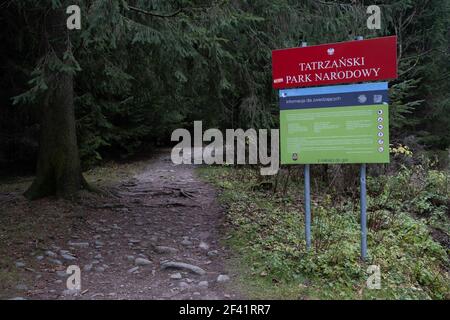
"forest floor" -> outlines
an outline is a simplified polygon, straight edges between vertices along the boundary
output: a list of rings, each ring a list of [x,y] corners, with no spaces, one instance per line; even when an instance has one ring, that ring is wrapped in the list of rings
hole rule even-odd
[[[87,179],[100,188],[109,191],[109,196],[84,192],[74,201],[47,199],[29,202],[22,195],[33,178],[16,179],[0,182],[0,299],[234,299],[243,298],[234,284],[236,277],[227,267],[231,252],[223,245],[226,236],[223,229],[224,211],[216,199],[216,189],[197,178],[193,166],[173,166],[168,152],[162,152],[150,160],[124,164],[109,164],[86,173]],[[66,290],[66,270],[69,265],[79,266],[81,270],[81,291]],[[179,266],[169,264],[173,262],[189,264]]]

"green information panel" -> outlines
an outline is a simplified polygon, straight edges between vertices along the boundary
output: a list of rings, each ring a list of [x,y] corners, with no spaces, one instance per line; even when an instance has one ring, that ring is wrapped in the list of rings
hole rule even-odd
[[[327,94],[281,97],[280,124],[281,150],[281,164],[356,163],[389,163],[389,116],[388,104],[383,100],[387,100],[387,91],[380,90],[374,91],[359,91]],[[358,105],[344,105],[350,101]],[[378,104],[366,104],[374,101],[382,102]]]

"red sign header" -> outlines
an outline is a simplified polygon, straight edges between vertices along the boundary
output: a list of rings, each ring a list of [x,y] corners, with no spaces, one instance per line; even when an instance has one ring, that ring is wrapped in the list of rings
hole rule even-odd
[[[306,47],[276,50],[272,51],[272,65],[273,87],[277,89],[324,85],[343,83],[360,82],[392,79],[397,78],[397,36],[386,37],[328,44]]]

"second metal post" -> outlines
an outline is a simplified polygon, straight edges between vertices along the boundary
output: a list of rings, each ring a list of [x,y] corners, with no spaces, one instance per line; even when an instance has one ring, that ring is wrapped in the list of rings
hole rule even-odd
[[[308,252],[311,246],[311,222],[310,191],[310,165],[306,164],[304,168],[304,190],[305,212],[305,227],[306,247]]]

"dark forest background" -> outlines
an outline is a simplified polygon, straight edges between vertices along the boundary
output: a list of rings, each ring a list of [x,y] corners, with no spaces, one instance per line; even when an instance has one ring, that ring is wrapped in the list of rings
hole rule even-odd
[[[449,42],[450,0],[330,1],[302,0],[212,1],[190,0],[173,1],[75,0],[69,4],[79,4],[82,10],[82,30],[59,35],[63,40],[68,37],[70,45],[65,54],[67,72],[73,74],[74,102],[79,151],[83,168],[88,168],[107,158],[125,158],[169,142],[171,132],[176,128],[192,126],[193,120],[204,120],[204,127],[233,128],[276,128],[278,120],[277,93],[271,87],[271,50],[295,46],[305,40],[310,45],[354,39],[358,34],[367,38],[397,34],[399,43],[398,54],[399,78],[390,83],[392,142],[438,153],[450,146],[450,69]],[[65,5],[64,1],[0,1],[0,68],[0,167],[9,171],[14,167],[33,172],[38,153],[39,121],[49,84],[43,71],[48,63],[48,49],[45,28],[49,10]],[[367,5],[379,4],[382,11],[382,30],[370,30],[366,27]],[[132,9],[141,8],[147,14]]]

